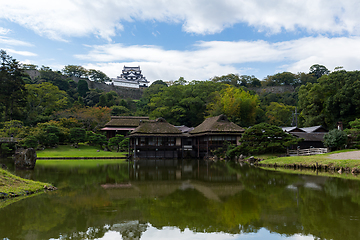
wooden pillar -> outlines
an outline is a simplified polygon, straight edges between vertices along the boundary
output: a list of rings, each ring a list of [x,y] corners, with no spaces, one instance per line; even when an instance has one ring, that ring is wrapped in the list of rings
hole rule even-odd
[[[199,137],[197,138],[198,144],[197,143],[198,146],[198,159],[200,156],[200,148]]]
[[[207,158],[209,155],[208,156],[209,153],[209,137],[207,134]]]

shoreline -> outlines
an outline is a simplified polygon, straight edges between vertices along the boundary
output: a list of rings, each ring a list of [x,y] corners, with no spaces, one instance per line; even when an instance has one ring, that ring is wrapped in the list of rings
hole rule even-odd
[[[335,152],[308,156],[292,156],[275,158],[263,160],[254,164],[257,166],[262,167],[269,167],[276,168],[280,167],[286,169],[291,169],[295,170],[304,169],[319,170],[335,172],[336,171],[340,173],[344,172],[356,174],[360,173],[360,151],[339,151]]]

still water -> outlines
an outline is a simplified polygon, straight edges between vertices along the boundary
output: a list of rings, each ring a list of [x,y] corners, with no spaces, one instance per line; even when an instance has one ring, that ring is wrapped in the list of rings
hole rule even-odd
[[[121,239],[245,239],[294,240],[317,239],[360,239],[360,181],[325,177],[280,173],[248,166],[235,166],[220,164],[208,164],[197,161],[138,162],[134,164],[104,161],[70,162],[38,161],[34,171],[16,171],[7,163],[11,172],[22,177],[51,183],[58,187],[58,191],[43,193],[16,201],[12,199],[6,207],[0,208],[0,239],[100,239],[104,240]]]

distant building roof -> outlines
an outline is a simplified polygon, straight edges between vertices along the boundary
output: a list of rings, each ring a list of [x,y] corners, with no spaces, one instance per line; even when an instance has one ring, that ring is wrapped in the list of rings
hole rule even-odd
[[[327,132],[329,131],[322,126],[320,124],[319,126],[315,126],[309,127],[299,128],[305,132],[309,133],[318,132]]]
[[[297,127],[281,127],[284,132],[305,132],[305,131]]]
[[[205,119],[203,123],[202,123],[196,127],[189,133],[192,135],[199,135],[211,133],[214,134],[218,133],[235,134],[243,133],[245,130],[239,126],[234,123],[229,121],[225,115],[220,115],[218,116],[212,117]]]
[[[130,116],[111,116],[111,120],[107,123],[106,122],[105,127],[133,127],[135,128],[139,126],[141,121],[149,120],[149,117]]]
[[[182,132],[177,128],[169,123],[164,119],[163,118],[159,118],[155,120],[148,120],[142,121],[138,127],[136,129],[131,132],[130,137],[135,136],[182,136]]]

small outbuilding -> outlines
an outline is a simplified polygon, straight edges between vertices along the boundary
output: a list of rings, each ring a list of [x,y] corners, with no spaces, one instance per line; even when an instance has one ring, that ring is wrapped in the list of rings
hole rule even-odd
[[[106,135],[107,139],[114,137],[115,137],[116,134],[120,134],[124,136],[128,136],[130,132],[134,130],[139,126],[141,121],[145,121],[149,120],[149,117],[131,116],[111,116],[111,120],[107,123],[106,123],[104,128],[101,129],[101,131],[106,131]]]

